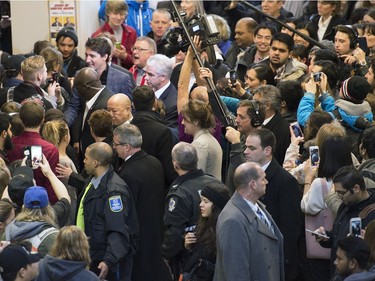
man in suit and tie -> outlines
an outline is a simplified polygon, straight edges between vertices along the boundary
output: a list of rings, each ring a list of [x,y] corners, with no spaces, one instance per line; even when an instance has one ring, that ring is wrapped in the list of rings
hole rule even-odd
[[[108,89],[114,93],[123,93],[129,96],[130,99],[132,99],[132,92],[134,88],[130,74],[117,70],[113,66],[109,65],[110,57],[111,59],[112,48],[107,39],[102,37],[98,37],[94,38],[90,38],[87,40],[85,45],[86,49],[85,53],[87,66],[94,69],[99,74],[102,85],[106,85]]]
[[[93,69],[88,67],[84,67],[77,74],[74,81],[74,86],[78,93],[82,102],[81,107],[82,109],[75,121],[72,128],[72,139],[74,146],[80,154],[81,161],[87,147],[95,141],[90,132],[90,128],[88,121],[91,115],[95,110],[102,109],[106,109],[108,100],[113,94],[110,90],[101,83],[99,74]]]
[[[138,220],[140,227],[140,245],[142,245],[134,257],[132,276],[132,281],[149,280],[168,280],[167,273],[168,271],[161,254],[161,247],[164,229],[163,220],[165,201],[165,192],[164,171],[161,162],[156,158],[148,154],[141,148],[142,144],[142,135],[139,129],[135,125],[129,124],[122,124],[114,129],[113,144],[113,149],[116,150],[118,157],[126,161],[119,167],[118,174],[128,185],[134,199]]]
[[[262,168],[257,164],[253,163],[244,163],[237,168],[234,175],[234,179],[236,190],[229,202],[225,206],[218,218],[216,233],[217,237],[217,254],[214,281],[243,281],[248,280],[279,281],[284,280],[283,236],[271,216],[267,211],[262,203],[257,200],[265,194],[267,185],[266,175]]]
[[[172,72],[173,68],[173,64],[167,56],[159,54],[157,54],[150,57],[147,61],[145,69],[146,74],[145,81],[146,79],[146,84],[154,90],[156,98],[160,99],[164,104],[166,108],[166,112],[165,119],[169,127],[177,128],[177,91],[175,87],[171,84],[170,79]]]

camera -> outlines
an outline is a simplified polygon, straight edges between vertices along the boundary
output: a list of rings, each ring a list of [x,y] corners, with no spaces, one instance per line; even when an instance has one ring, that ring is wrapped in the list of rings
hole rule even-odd
[[[195,14],[192,18],[186,19],[186,14],[184,11],[180,11],[181,16],[188,29],[189,35],[187,35],[191,37],[195,35],[199,36],[202,43],[201,47],[205,50],[208,46],[212,46],[221,42],[221,38],[213,17],[211,15],[207,15]],[[186,52],[191,44],[186,36],[182,27],[175,27],[168,30],[162,39],[167,56],[172,56],[176,55],[179,51]],[[179,22],[179,17],[172,11],[174,21]]]
[[[320,82],[321,80],[321,72],[317,72],[319,73],[314,73],[313,76],[314,81],[316,82]]]

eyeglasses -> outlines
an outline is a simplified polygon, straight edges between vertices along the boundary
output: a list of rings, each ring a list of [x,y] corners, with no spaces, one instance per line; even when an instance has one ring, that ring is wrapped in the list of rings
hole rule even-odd
[[[122,146],[128,144],[126,143],[115,143],[113,140],[112,145],[112,146],[116,148],[118,146]]]
[[[343,197],[346,193],[350,191],[351,190],[346,190],[344,191],[335,191],[338,196]]]
[[[139,48],[135,47],[132,47],[131,50],[132,52],[136,51],[140,52],[151,51],[149,49]]]

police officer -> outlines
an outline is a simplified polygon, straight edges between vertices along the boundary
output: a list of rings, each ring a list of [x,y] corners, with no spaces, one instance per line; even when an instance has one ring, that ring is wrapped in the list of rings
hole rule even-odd
[[[205,174],[201,169],[197,169],[197,165],[198,159],[196,150],[193,145],[184,142],[180,142],[173,147],[172,154],[172,160],[175,171],[179,175],[172,184],[167,195],[164,217],[164,225],[165,227],[164,238],[161,249],[163,257],[168,260],[170,266],[176,280],[177,276],[181,273],[181,258],[185,252],[184,243],[184,233],[193,231],[198,220],[199,214],[200,195],[199,191],[205,186],[213,183],[222,184],[220,181],[213,177]]]
[[[100,279],[131,281],[131,274],[132,260],[136,250],[138,235],[138,222],[133,201],[127,185],[114,171],[111,165],[113,154],[112,148],[108,144],[100,142],[89,145],[85,153],[84,168],[91,177],[80,195],[77,216],[77,226],[84,230],[89,238],[91,263],[90,270],[98,274]]]

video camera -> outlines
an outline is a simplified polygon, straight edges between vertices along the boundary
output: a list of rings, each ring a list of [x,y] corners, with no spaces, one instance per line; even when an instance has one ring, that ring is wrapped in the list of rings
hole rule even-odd
[[[180,11],[180,14],[183,19],[185,24],[188,28],[189,34],[190,36],[199,35],[202,42],[201,49],[205,49],[209,46],[212,46],[222,41],[213,17],[211,15],[207,15],[195,14],[192,18],[186,19],[186,14],[184,11]],[[182,27],[174,27],[167,31],[162,40],[167,56],[172,56],[176,55],[179,51],[186,52],[190,44],[189,40],[186,37]],[[179,22],[179,18],[173,11],[172,16],[174,21]]]

